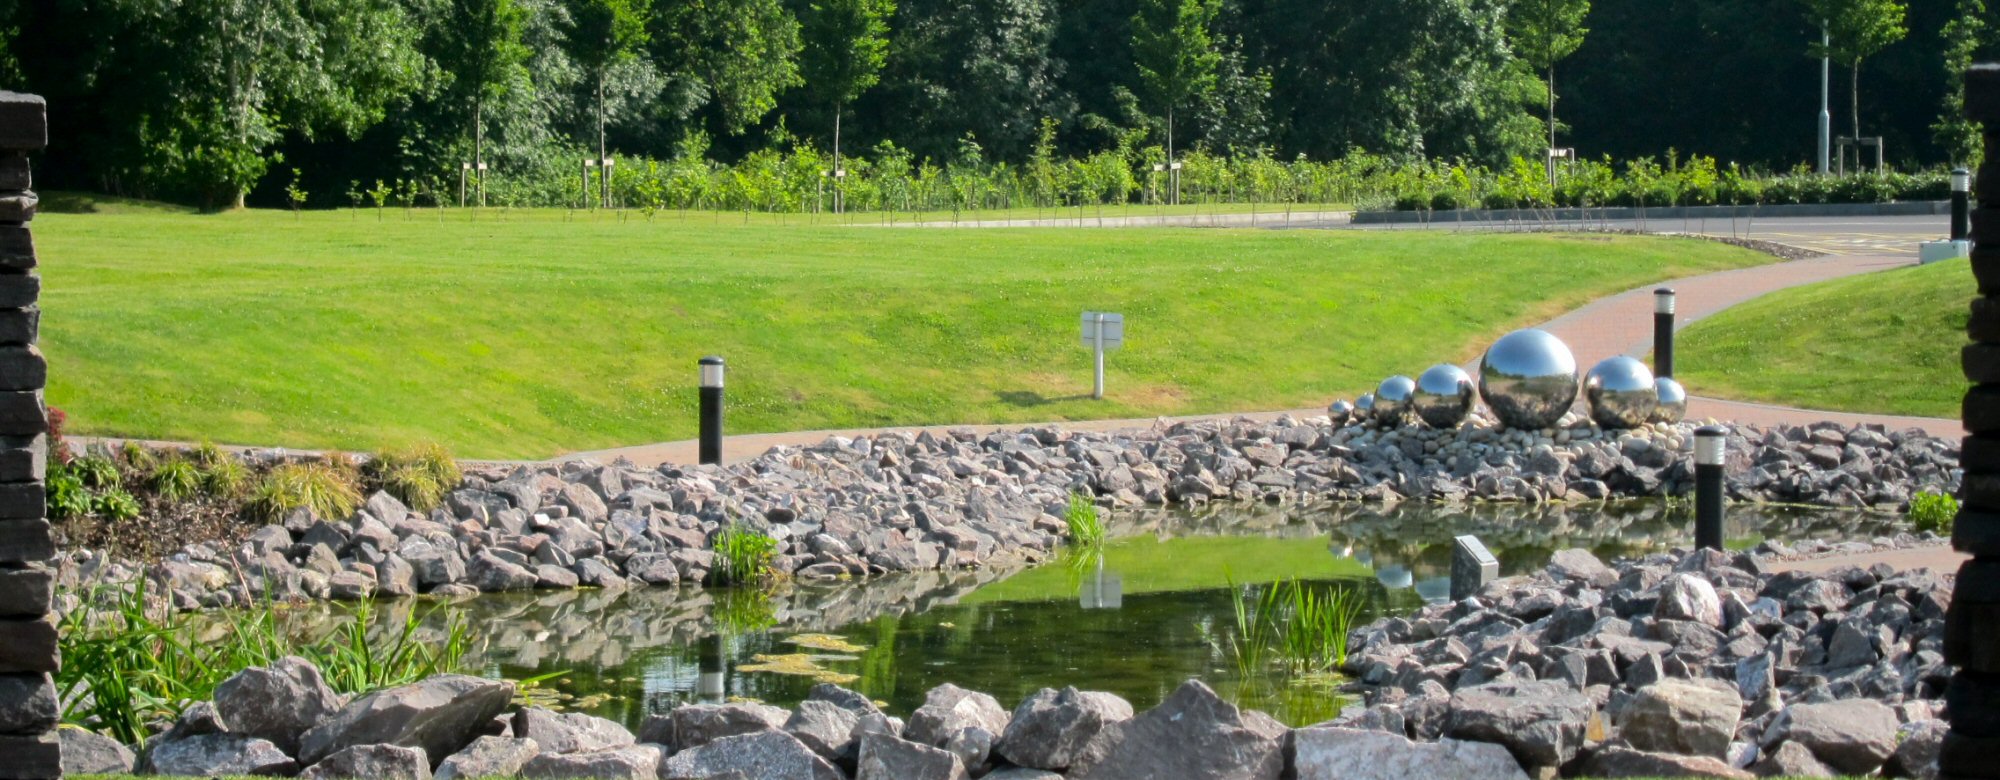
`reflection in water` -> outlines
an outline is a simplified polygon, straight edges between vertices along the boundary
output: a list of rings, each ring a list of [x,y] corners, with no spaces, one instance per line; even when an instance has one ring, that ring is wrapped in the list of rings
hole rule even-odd
[[[809,692],[814,677],[742,671],[759,656],[803,655],[809,666],[856,678],[850,686],[906,716],[933,686],[948,682],[991,693],[1008,707],[1039,688],[1069,685],[1116,692],[1141,709],[1154,705],[1184,679],[1199,676],[1223,693],[1295,724],[1318,722],[1339,711],[1332,685],[1276,687],[1263,680],[1240,680],[1227,648],[1238,596],[1283,579],[1345,583],[1357,589],[1366,603],[1363,620],[1406,611],[1447,594],[1451,536],[1475,533],[1498,555],[1504,575],[1535,571],[1558,549],[1583,546],[1608,559],[1688,544],[1690,513],[1650,504],[1602,507],[1232,507],[1229,511],[1141,513],[1116,517],[1106,546],[1039,569],[916,573],[858,583],[781,585],[771,592],[661,588],[616,592],[577,590],[526,596],[487,596],[451,605],[405,600],[380,605],[373,619],[390,632],[413,611],[450,610],[466,616],[476,640],[472,660],[485,673],[519,679],[560,671],[566,673],[544,684],[566,695],[571,706],[632,725],[680,704],[748,698],[789,706]],[[1862,538],[1892,532],[1892,517],[1847,512],[1731,509],[1729,537],[1740,546],[1765,538]],[[296,611],[293,630],[316,635],[350,614],[338,605],[314,605]],[[827,651],[785,642],[806,631],[831,634],[861,650]],[[432,611],[424,620],[441,627],[444,614]]]

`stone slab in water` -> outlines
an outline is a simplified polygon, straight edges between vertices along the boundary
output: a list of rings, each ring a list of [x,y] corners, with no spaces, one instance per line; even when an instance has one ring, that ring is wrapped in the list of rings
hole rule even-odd
[[[1498,577],[1498,561],[1475,536],[1466,535],[1454,537],[1451,577],[1451,595],[1453,600],[1461,600],[1478,593],[1480,589]]]

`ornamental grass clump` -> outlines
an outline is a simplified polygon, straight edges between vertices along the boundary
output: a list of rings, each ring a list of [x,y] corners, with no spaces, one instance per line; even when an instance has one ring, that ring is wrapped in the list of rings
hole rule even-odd
[[[776,540],[742,523],[732,523],[717,534],[713,545],[717,563],[709,576],[709,583],[719,585],[754,584],[768,581],[776,575],[773,564],[777,546]]]
[[[1068,525],[1071,544],[1094,547],[1102,545],[1105,540],[1105,529],[1096,507],[1087,495],[1081,492],[1073,492],[1070,496],[1065,512],[1065,520]]]
[[[148,478],[149,485],[157,495],[166,500],[177,501],[189,499],[202,489],[202,475],[194,462],[176,455],[162,460]]]
[[[283,464],[273,468],[252,489],[244,508],[251,516],[264,522],[278,522],[295,510],[308,509],[322,519],[342,519],[350,517],[363,500],[351,473],[329,463],[308,462]]]
[[[445,497],[458,486],[463,475],[457,463],[441,445],[423,444],[402,452],[381,451],[360,469],[368,487],[386,491],[415,511],[426,512],[442,504]]]
[[[1249,680],[1274,670],[1288,676],[1304,676],[1334,671],[1346,662],[1349,631],[1365,607],[1358,589],[1336,583],[1313,583],[1292,579],[1269,584],[1260,589],[1229,586],[1240,593],[1234,604],[1237,631],[1229,637],[1229,649],[1242,676]]]

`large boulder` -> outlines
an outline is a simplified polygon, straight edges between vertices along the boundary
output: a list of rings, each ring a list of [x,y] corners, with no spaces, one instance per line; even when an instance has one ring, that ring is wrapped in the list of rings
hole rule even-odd
[[[784,709],[759,703],[732,702],[724,704],[705,704],[683,705],[665,716],[650,716],[641,727],[638,741],[667,745],[677,752],[698,747],[720,738],[781,729],[790,716]]]
[[[881,734],[867,734],[860,741],[856,780],[969,780],[968,772],[958,756],[948,751]]]
[[[531,707],[517,712],[511,720],[512,735],[533,740],[543,752],[560,754],[596,751],[636,744],[635,736],[618,723],[581,713],[557,713],[543,708]]]
[[[1134,711],[1130,703],[1115,694],[1095,691],[1085,692],[1067,686],[1060,691],[1050,688],[1041,689],[1017,706],[995,750],[1001,757],[1018,766],[1055,770],[1066,769],[1090,741],[1109,724],[1125,721],[1133,717]]]
[[[95,774],[100,775],[125,775],[133,773],[136,761],[134,752],[115,739],[82,729],[65,727],[58,730],[61,754],[61,767],[65,775]]]
[[[1697,756],[1647,752],[1615,746],[1598,749],[1583,761],[1582,775],[1594,778],[1647,778],[1680,777],[1719,778],[1726,780],[1752,780],[1755,776],[1747,771],[1732,767],[1721,759],[1705,755]]]
[[[1786,709],[1767,736],[1774,733],[1788,741],[1802,745],[1833,769],[1845,774],[1863,775],[1874,773],[1894,754],[1899,723],[1892,709],[1872,699],[1851,699],[1831,702],[1794,705]]]
[[[962,728],[981,728],[993,735],[1003,734],[1010,719],[1009,713],[990,695],[964,689],[949,682],[929,690],[925,704],[912,713],[903,735],[906,739],[929,746],[941,746]]]
[[[479,780],[483,778],[513,777],[518,775],[525,764],[541,752],[538,744],[532,739],[492,736],[482,736],[460,751],[444,759],[433,776],[433,780]]]
[[[313,726],[340,708],[343,700],[325,682],[321,673],[312,663],[300,657],[285,657],[266,667],[248,668],[223,681],[214,690],[214,706],[217,714],[232,732],[268,740],[288,754],[298,754],[302,735]]]
[[[783,731],[791,735],[823,758],[836,763],[851,763],[856,746],[856,727],[862,715],[828,701],[807,699],[798,705],[783,726]]]
[[[543,753],[528,761],[520,770],[519,777],[531,780],[654,780],[660,771],[661,753],[659,746],[634,744],[610,749],[565,754]]]
[[[1588,550],[1576,548],[1557,551],[1552,556],[1546,570],[1558,580],[1577,581],[1599,588],[1606,588],[1616,583],[1619,575]]]
[[[1452,778],[1456,780],[1527,780],[1527,775],[1509,752],[1497,744],[1446,739],[1433,743],[1416,743],[1399,735],[1382,732],[1333,727],[1312,727],[1293,730],[1296,780],[1408,780],[1412,778]]]
[[[535,588],[539,581],[538,575],[526,567],[501,558],[490,551],[483,550],[473,556],[467,567],[466,582],[484,592],[496,592],[529,590]]]
[[[1919,780],[1935,780],[1939,774],[1938,762],[1949,724],[1940,720],[1923,720],[1904,724],[1899,731],[1899,743],[1883,774],[1892,776],[1915,778]],[[64,759],[67,766],[68,755],[65,751]]]
[[[1733,686],[1710,681],[1687,681],[1667,679],[1641,689],[1618,715],[1619,735],[1632,747],[1642,751],[1662,752],[1723,758],[1736,731],[1743,704],[1741,697]]]
[[[1659,597],[1654,616],[1659,619],[1687,620],[1715,627],[1722,626],[1722,606],[1720,598],[1713,586],[1707,579],[1693,573],[1677,573],[1664,578],[1659,587]]]
[[[457,752],[479,735],[482,729],[508,706],[515,692],[514,683],[448,673],[431,677],[416,683],[380,691],[358,698],[304,734],[299,759],[310,765],[339,750],[353,745],[386,744],[420,748],[436,761]]]
[[[789,735],[779,731],[762,731],[719,738],[695,748],[678,752],[661,765],[658,774],[660,780],[698,780],[734,774],[744,780],[845,780],[844,775],[835,767]]]
[[[1074,759],[1068,776],[1074,780],[1140,780],[1146,778],[1176,778],[1180,780],[1276,780],[1285,769],[1284,742],[1289,729],[1262,713],[1242,710],[1224,700],[1199,680],[1189,680],[1154,708],[1131,719],[1107,725]]]
[[[291,775],[297,773],[298,763],[268,740],[243,734],[206,734],[163,742],[149,749],[150,765],[154,773],[162,775],[208,777],[254,775]]]
[[[1834,777],[1837,773],[1816,757],[1810,749],[1796,743],[1785,742],[1764,753],[1762,758],[1751,767],[1755,774],[1764,777],[1810,778]]]
[[[1586,724],[1595,710],[1592,700],[1576,690],[1557,682],[1497,682],[1460,689],[1452,694],[1443,735],[1456,739],[1503,744],[1523,766],[1531,771],[1561,766],[1574,758],[1583,744]]]
[[[432,776],[430,761],[422,749],[389,745],[356,745],[339,750],[306,770],[301,776],[302,780],[431,780]]]

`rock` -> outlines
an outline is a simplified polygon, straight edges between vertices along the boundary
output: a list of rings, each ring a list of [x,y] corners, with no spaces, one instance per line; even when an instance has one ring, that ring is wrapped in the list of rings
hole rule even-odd
[[[431,763],[422,749],[389,745],[356,745],[337,751],[305,771],[300,777],[304,780],[432,780]]]
[[[540,746],[532,739],[492,736],[481,736],[464,749],[446,758],[437,768],[432,780],[480,780],[484,778],[504,778],[517,776],[525,764],[540,753]]]
[[[650,585],[661,585],[677,583],[680,579],[680,573],[668,553],[641,553],[632,556],[624,562],[625,572]]]
[[[1129,702],[1111,693],[1078,691],[1074,686],[1059,690],[1044,688],[1027,698],[1016,708],[996,750],[1001,757],[1018,766],[1055,770],[1066,769],[1090,741],[1108,725],[1130,719],[1134,712]]]
[[[566,754],[544,753],[529,760],[520,770],[519,777],[534,780],[653,780],[660,774],[661,752],[659,746],[634,744],[616,748]]]
[[[1785,740],[1803,745],[1828,766],[1844,774],[1871,774],[1881,767],[1895,752],[1898,724],[1893,710],[1877,701],[1862,698],[1829,702],[1793,705],[1782,712],[1778,730]]]
[[[65,727],[58,730],[61,752],[61,765],[64,775],[127,775],[133,773],[136,761],[134,752],[115,739],[82,729]]]
[[[1949,724],[1940,720],[1925,720],[1904,724],[1899,735],[1899,744],[1887,764],[1884,774],[1890,776],[1916,778],[1920,780],[1935,780],[1939,773],[1938,761],[1945,735],[1949,730]],[[69,756],[65,751],[65,765]]]
[[[368,514],[393,528],[407,519],[412,512],[403,502],[387,492],[378,490],[368,498],[363,508]]]
[[[1009,767],[996,770],[982,777],[981,780],[1065,780],[1063,775],[1055,772],[1023,767]]]
[[[483,550],[474,556],[467,567],[466,582],[484,592],[497,592],[527,590],[535,588],[539,581],[538,575],[526,567],[501,558],[490,551]]]
[[[304,734],[299,758],[310,765],[339,750],[353,745],[386,744],[422,748],[428,756],[447,757],[468,745],[484,725],[508,706],[514,694],[514,683],[453,674],[435,676],[412,684],[379,691],[354,700]]]
[[[780,731],[771,730],[719,738],[692,749],[679,751],[661,765],[658,776],[660,780],[697,780],[733,774],[745,780],[846,780],[841,772],[791,736]]]
[[[558,713],[538,707],[529,707],[516,713],[511,722],[513,736],[533,740],[543,753],[555,753],[560,754],[596,751],[636,744],[635,736],[618,723],[581,713]]]
[[[1641,751],[1663,752],[1723,758],[1735,734],[1743,705],[1741,697],[1734,688],[1722,683],[1707,681],[1694,682],[1668,679],[1640,689],[1617,717],[1620,735],[1629,745]]]
[[[0,674],[0,734],[40,733],[56,727],[59,719],[60,711],[55,687],[47,674]],[[0,577],[7,573],[0,570]]]
[[[149,762],[154,773],[162,775],[211,777],[253,775],[291,775],[297,773],[297,763],[268,740],[237,734],[204,734],[183,739],[167,741],[149,748]]]
[[[1834,777],[1837,773],[1821,761],[1807,748],[1797,743],[1785,742],[1766,752],[1762,759],[1752,767],[1755,774],[1764,777],[1809,778]]]
[[[1283,744],[1290,730],[1261,713],[1240,711],[1198,680],[1189,680],[1154,708],[1131,719],[1106,725],[1073,761],[1068,777],[1074,780],[1140,780],[1146,778],[1176,778],[1180,780],[1276,780],[1285,768]]]
[[[836,763],[851,763],[856,747],[855,730],[861,715],[828,701],[808,699],[800,703],[783,726],[782,730],[791,735],[826,760]]]
[[[810,691],[807,700],[828,702],[861,716],[873,714],[879,716],[884,714],[869,698],[862,694],[831,683],[818,683]]]
[[[927,692],[925,704],[912,713],[903,735],[906,739],[928,746],[941,746],[958,730],[969,727],[983,728],[991,734],[1004,734],[1011,716],[992,696],[946,683]]]
[[[981,768],[986,765],[997,737],[983,728],[974,726],[960,729],[945,741],[942,748],[956,757],[964,767]]]
[[[1755,776],[1747,771],[1735,768],[1716,757],[1679,755],[1664,753],[1645,752],[1624,747],[1610,746],[1595,751],[1583,762],[1582,775],[1594,778],[1659,778],[1682,777],[1721,778],[1729,780],[1750,780]]]
[[[1665,578],[1660,584],[1658,604],[1654,612],[1655,618],[1693,621],[1712,627],[1720,627],[1722,623],[1722,608],[1721,601],[1713,586],[1703,577],[1690,573],[1676,573]]]
[[[214,705],[217,714],[232,732],[268,740],[289,755],[299,753],[302,734],[341,707],[342,700],[325,682],[319,670],[304,658],[286,657],[266,667],[248,668],[223,681],[214,688]]]
[[[1574,548],[1557,551],[1553,554],[1547,568],[1548,572],[1557,579],[1582,582],[1597,588],[1609,587],[1617,582],[1618,574],[1604,564],[1588,550]]]
[[[948,751],[885,735],[869,734],[860,739],[859,755],[855,780],[969,780],[967,770],[956,755]]]
[[[1585,725],[1596,709],[1590,699],[1561,683],[1545,682],[1497,682],[1456,690],[1452,695],[1443,736],[1459,739],[1503,744],[1523,766],[1531,771],[1563,765],[1576,756],[1583,743]]]
[[[685,705],[677,708],[661,722],[649,717],[647,727],[642,728],[642,741],[666,744],[678,752],[698,747],[720,738],[782,729],[790,714],[781,708],[750,702],[732,702],[718,705],[708,704]]]
[[[1408,780],[1412,778],[1479,780],[1526,780],[1527,775],[1505,748],[1495,744],[1447,739],[1436,742],[1415,743],[1401,736],[1382,732],[1332,727],[1312,727],[1293,730],[1296,780]]]

